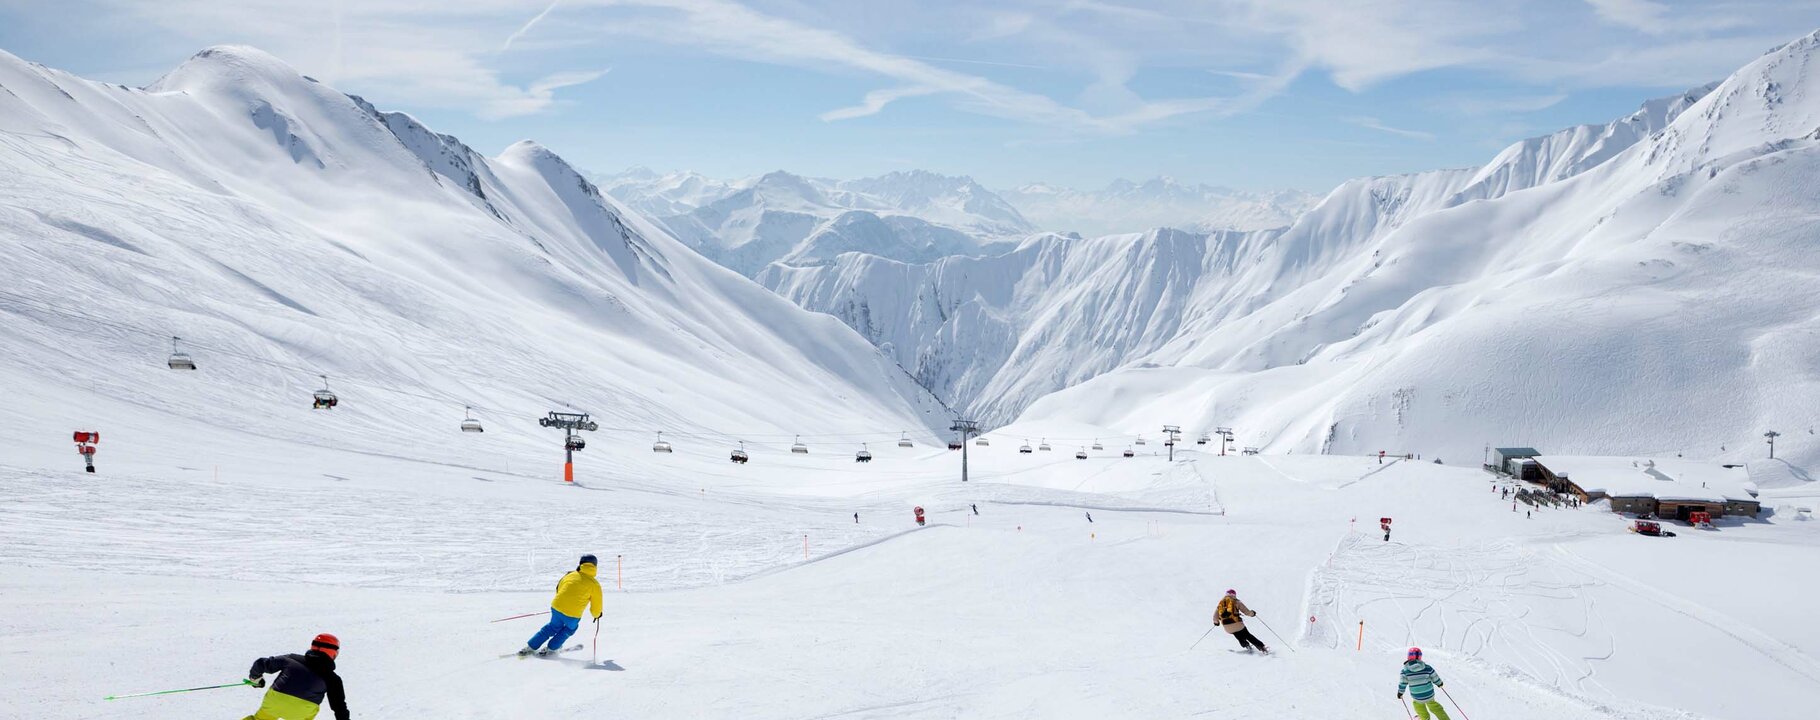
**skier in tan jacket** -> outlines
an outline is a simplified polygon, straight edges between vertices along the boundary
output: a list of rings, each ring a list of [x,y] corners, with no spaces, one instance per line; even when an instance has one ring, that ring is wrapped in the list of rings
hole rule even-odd
[[[1242,617],[1255,617],[1256,613],[1250,610],[1236,595],[1236,590],[1229,589],[1216,607],[1214,618],[1226,633],[1235,636],[1242,648],[1248,651],[1254,648],[1259,652],[1269,653],[1268,648],[1246,629]]]

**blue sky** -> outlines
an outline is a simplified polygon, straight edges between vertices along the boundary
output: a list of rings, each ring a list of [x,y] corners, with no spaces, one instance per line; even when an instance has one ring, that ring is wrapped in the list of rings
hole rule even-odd
[[[1513,139],[1627,114],[1644,100],[1722,78],[1760,53],[1820,27],[1820,0],[1671,2],[1664,0],[1050,0],[240,0],[0,0],[0,50],[93,78],[141,86],[205,45],[247,43],[276,54],[303,72],[387,108],[406,111],[488,153],[532,137],[585,168],[611,172],[633,165],[734,177],[781,169],[808,175],[854,177],[912,168],[970,175],[991,187],[1040,182],[1086,187],[1159,175],[1248,189],[1292,187],[1320,192],[1349,177],[1480,164]]]

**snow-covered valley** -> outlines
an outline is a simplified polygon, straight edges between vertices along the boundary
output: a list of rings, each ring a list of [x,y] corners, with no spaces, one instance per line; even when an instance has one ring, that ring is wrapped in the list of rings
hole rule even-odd
[[[1396,677],[1408,647],[1420,646],[1446,679],[1447,705],[1459,718],[1806,719],[1820,696],[1820,635],[1804,613],[1820,556],[1816,501],[1820,238],[1820,78],[1808,71],[1819,33],[1767,55],[1724,82],[1646,104],[1636,115],[1516,144],[1483,167],[1349,181],[1287,224],[1217,231],[1149,229],[1090,238],[1049,233],[970,180],[912,173],[849,182],[770,174],[747,183],[647,174],[634,202],[595,184],[552,150],[527,140],[490,158],[406,115],[336,90],[251,47],[211,47],[143,90],[91,81],[0,53],[0,527],[0,713],[34,719],[243,717],[262,694],[236,684],[256,657],[303,651],[316,632],[336,633],[350,708],[362,718],[1404,718]],[[1605,504],[1519,506],[1480,464],[1485,443],[1535,445],[1547,452],[1743,463],[1765,512],[1664,538],[1636,534]],[[512,657],[548,611],[551,589],[583,552],[599,555],[605,617],[576,636],[580,650],[547,658]],[[1229,587],[1245,598],[1269,654],[1242,653],[1210,616]],[[575,435],[539,424],[547,413],[588,413],[598,426]],[[979,416],[989,432],[951,451],[956,415]],[[1217,426],[1234,428],[1233,453],[1194,440]],[[70,433],[99,432],[90,474]],[[1762,431],[1782,429],[1775,462],[1761,458]],[[219,684],[227,687],[164,696],[106,697]],[[1163,424],[1187,430],[1179,446],[1161,445]]]

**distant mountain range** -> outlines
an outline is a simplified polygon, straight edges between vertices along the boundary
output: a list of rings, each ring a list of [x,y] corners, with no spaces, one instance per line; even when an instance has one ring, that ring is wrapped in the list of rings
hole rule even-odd
[[[1139,183],[1120,179],[1097,191],[1084,191],[1036,183],[998,193],[1040,229],[1092,236],[1142,232],[1162,227],[1204,232],[1227,230],[1256,230],[1287,226],[1318,202],[1319,196],[1296,190],[1246,192],[1200,184],[1185,184],[1163,176]]]
[[[1010,249],[1013,240],[1033,231],[1033,227],[1013,206],[968,178],[944,176],[921,171],[892,173],[880,177],[841,181],[801,177],[781,171],[737,181],[714,180],[689,171],[662,175],[640,168],[615,175],[595,176],[606,193],[644,212],[703,255],[750,277],[775,261],[798,266],[830,263],[843,252],[863,252],[903,262],[928,262],[944,256],[989,254]]]
[[[1758,457],[1766,429],[1814,427],[1820,411],[1798,398],[1820,396],[1820,296],[1812,280],[1820,275],[1820,193],[1819,33],[1767,54],[1724,81],[1650,101],[1628,116],[1516,142],[1480,167],[1351,180],[1282,227],[1216,231],[1161,230],[1093,238],[1038,233],[1007,253],[908,264],[852,253],[818,266],[772,265],[757,279],[803,307],[835,315],[887,352],[952,406],[994,424],[1019,420],[1084,423],[1150,433],[1166,421],[1199,431],[1218,426],[1238,428],[1238,442],[1280,452],[1417,452],[1472,463],[1487,442],[1596,454],[1670,452],[1731,460]],[[1175,192],[1158,182],[1149,194]],[[1140,192],[1121,184],[1111,194]]]

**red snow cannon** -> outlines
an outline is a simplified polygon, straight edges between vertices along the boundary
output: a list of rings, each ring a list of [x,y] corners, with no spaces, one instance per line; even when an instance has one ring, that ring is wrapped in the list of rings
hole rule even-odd
[[[916,523],[920,526],[925,526],[925,512],[923,507],[918,506],[914,508],[914,515]]]
[[[82,455],[85,461],[85,471],[91,473],[95,473],[94,456],[96,452],[95,444],[99,442],[99,431],[74,431],[73,437],[78,453]]]

